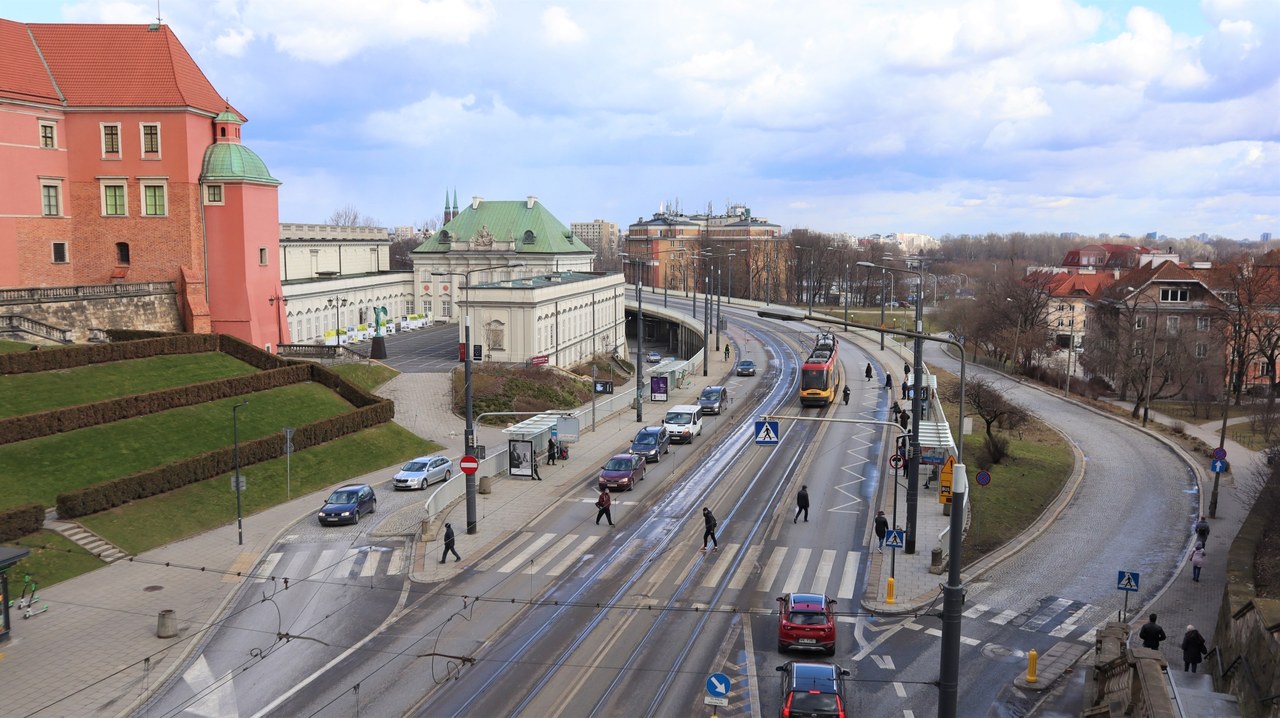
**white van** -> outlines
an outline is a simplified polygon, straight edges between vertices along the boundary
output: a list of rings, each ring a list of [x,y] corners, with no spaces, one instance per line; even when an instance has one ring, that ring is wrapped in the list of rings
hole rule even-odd
[[[667,430],[672,443],[692,443],[694,437],[700,435],[702,430],[702,411],[700,406],[694,405],[677,405],[669,409],[663,420],[663,425]]]

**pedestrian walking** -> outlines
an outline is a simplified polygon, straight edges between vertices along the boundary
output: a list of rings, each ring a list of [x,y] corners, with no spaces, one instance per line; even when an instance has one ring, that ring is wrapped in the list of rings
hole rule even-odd
[[[1166,639],[1166,635],[1163,629],[1157,622],[1157,614],[1152,613],[1149,618],[1149,622],[1143,625],[1139,632],[1139,637],[1142,642],[1143,647],[1149,648],[1155,650],[1159,650],[1160,643]]]
[[[1199,544],[1203,546],[1207,545],[1207,538],[1210,532],[1210,527],[1205,516],[1202,515],[1194,528]]]
[[[904,380],[901,385],[901,390],[902,394],[901,398],[904,400],[908,398],[909,384],[907,380]]]
[[[558,452],[558,446],[554,437],[548,438],[547,451],[547,461],[548,465],[555,465]]]
[[[891,374],[887,373],[886,376],[885,388],[889,389],[891,393],[892,392],[894,385],[893,379]]]
[[[874,521],[874,530],[878,540],[878,549],[882,552],[888,529],[888,521],[883,511],[878,511]]]
[[[865,377],[868,382],[872,380],[874,373],[873,368],[871,363],[867,363],[865,370]]]
[[[1191,554],[1192,574],[1192,581],[1199,582],[1205,554],[1205,550],[1203,544],[1198,543]]]
[[[907,431],[910,424],[911,415],[909,411],[903,410],[898,414],[899,424],[903,431]]]
[[[843,388],[842,396],[843,404],[848,406],[851,394],[851,390],[846,383]]]
[[[904,376],[910,377],[914,374],[912,366],[908,363],[904,363]]]
[[[531,458],[531,480],[541,481],[542,479],[538,470],[539,462],[535,456]]]
[[[445,563],[450,552],[455,556],[455,562],[460,561],[460,556],[456,550],[455,545],[455,534],[450,523],[445,523],[444,546],[441,559],[438,563]]]
[[[712,552],[718,551],[718,543],[715,532],[717,525],[717,520],[708,507],[703,507],[702,512],[704,523],[703,545],[700,552],[706,552],[708,538],[713,543]]]
[[[793,523],[797,523],[803,511],[805,523],[809,521],[809,506],[810,504],[807,486],[802,486],[801,490],[798,492],[796,500],[797,508]]]
[[[607,488],[601,490],[595,505],[598,509],[595,524],[599,526],[599,522],[602,517],[606,518],[609,526],[613,526],[611,515],[611,495]]]
[[[1184,672],[1196,673],[1203,656],[1207,654],[1206,641],[1193,625],[1188,625],[1181,644],[1184,664]]]

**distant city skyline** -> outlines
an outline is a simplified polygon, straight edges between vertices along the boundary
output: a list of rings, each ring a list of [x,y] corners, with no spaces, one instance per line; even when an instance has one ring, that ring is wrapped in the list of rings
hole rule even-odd
[[[1270,0],[1037,1],[1011,0],[816,0],[802,6],[769,0],[687,3],[668,0],[540,3],[511,0],[227,0],[162,0],[159,11],[218,90],[248,119],[243,136],[280,181],[280,221],[318,223],[348,204],[390,228],[440,218],[447,192],[498,200],[535,196],[566,223],[603,219],[626,226],[676,198],[687,213],[738,202],[783,227],[860,236],[904,232],[932,235],[1031,232],[1187,237],[1203,234],[1251,240],[1280,230],[1280,3]],[[155,0],[0,0],[0,17],[21,22],[148,23],[157,17]]]

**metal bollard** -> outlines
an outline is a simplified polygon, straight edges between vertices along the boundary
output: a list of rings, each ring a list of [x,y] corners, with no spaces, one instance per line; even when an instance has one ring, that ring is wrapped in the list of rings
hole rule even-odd
[[[1037,681],[1037,667],[1038,655],[1035,649],[1031,649],[1028,654],[1028,665],[1025,679],[1027,684],[1035,684]]]
[[[886,603],[891,604],[895,604],[895,579],[891,577],[887,579],[887,588]]]

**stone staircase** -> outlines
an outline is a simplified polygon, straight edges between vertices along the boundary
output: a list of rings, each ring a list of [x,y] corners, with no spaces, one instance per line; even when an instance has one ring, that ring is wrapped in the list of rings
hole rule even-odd
[[[128,557],[127,553],[78,524],[60,520],[46,519],[45,528],[55,531],[64,536],[107,563],[112,563]]]

